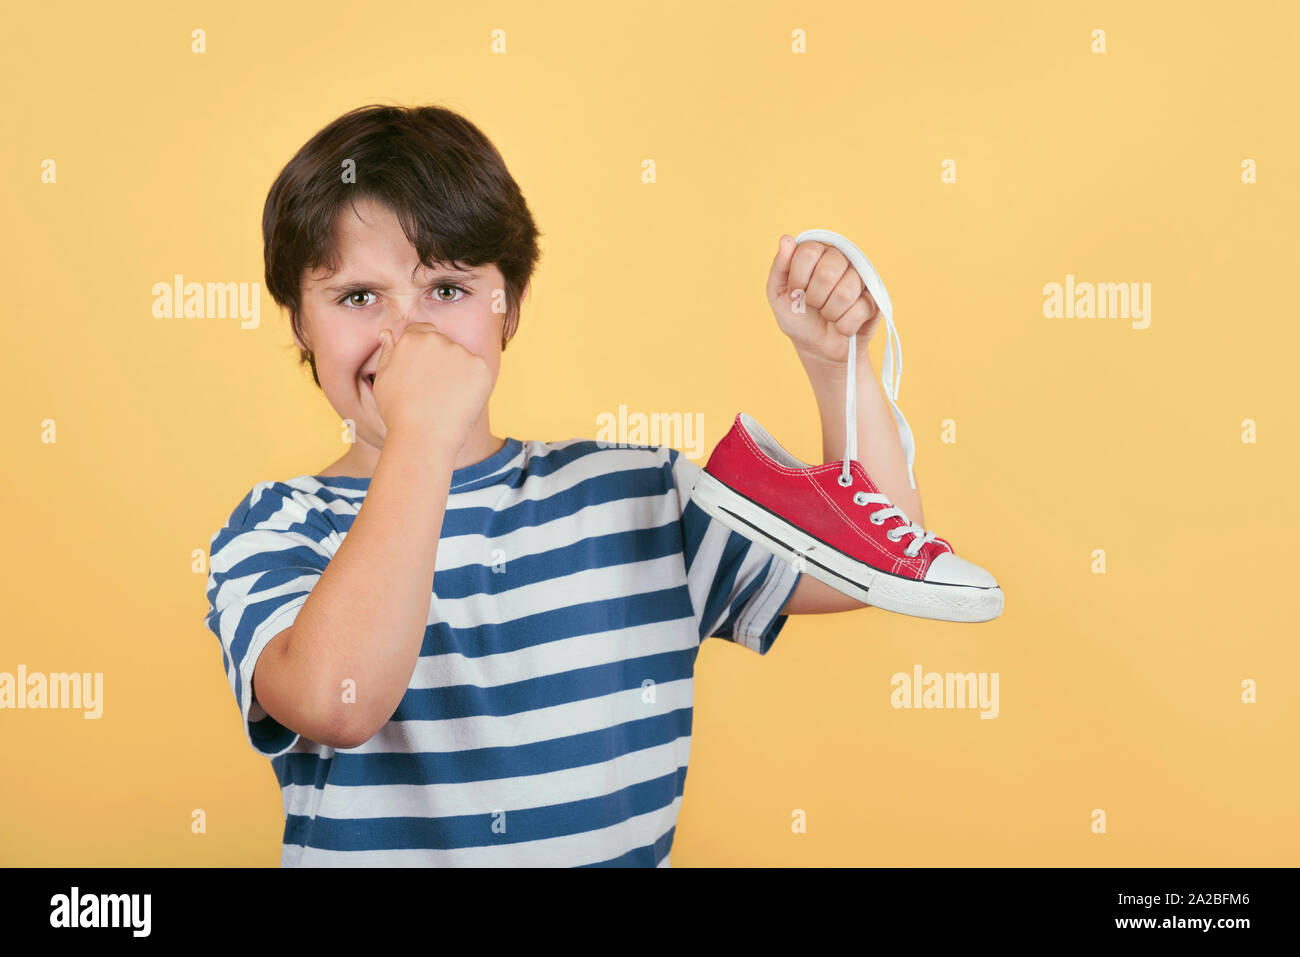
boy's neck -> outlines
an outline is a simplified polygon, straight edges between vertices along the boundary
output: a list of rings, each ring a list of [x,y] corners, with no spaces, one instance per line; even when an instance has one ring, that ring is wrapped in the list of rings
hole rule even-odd
[[[379,459],[381,450],[362,440],[358,440],[349,451],[323,470],[314,474],[323,477],[335,477],[340,476],[372,478]],[[473,428],[468,439],[458,452],[453,463],[453,469],[459,469],[483,461],[502,449],[506,439],[491,434],[486,411]]]

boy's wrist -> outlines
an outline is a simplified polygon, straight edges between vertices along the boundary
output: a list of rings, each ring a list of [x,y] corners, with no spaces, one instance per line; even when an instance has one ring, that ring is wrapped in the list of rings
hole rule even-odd
[[[811,384],[818,395],[838,395],[842,401],[847,380],[848,366],[847,362],[830,360],[815,354],[805,352],[796,348],[797,353]],[[856,375],[859,388],[865,380],[875,378],[875,370],[867,349],[859,342],[857,353]]]
[[[423,425],[417,426],[396,424],[386,434],[380,454],[380,463],[396,459],[406,468],[413,467],[422,471],[446,472],[449,477],[454,468],[454,461],[464,443]]]

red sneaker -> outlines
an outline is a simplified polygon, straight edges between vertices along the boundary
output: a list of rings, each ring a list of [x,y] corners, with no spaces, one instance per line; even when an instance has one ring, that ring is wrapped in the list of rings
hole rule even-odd
[[[1000,616],[1004,594],[990,572],[956,555],[949,542],[915,524],[877,488],[856,456],[855,378],[849,375],[846,400],[848,432],[844,462],[811,466],[795,458],[750,416],[742,412],[713,451],[691,495],[698,505],[720,522],[830,586],[875,607],[919,618],[980,623]],[[796,237],[796,244],[811,239],[832,245],[844,252],[859,272],[882,314],[890,341],[898,350],[898,372],[901,376],[901,348],[892,321],[892,305],[874,268],[849,240],[828,230],[809,230]],[[897,404],[897,377],[885,389],[900,429],[913,488],[914,442]],[[884,379],[891,378],[893,354],[887,345]],[[855,368],[855,338],[849,339],[849,369]]]

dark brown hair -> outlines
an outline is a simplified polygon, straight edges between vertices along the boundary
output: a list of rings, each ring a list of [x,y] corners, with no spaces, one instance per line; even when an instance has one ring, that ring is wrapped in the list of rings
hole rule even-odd
[[[503,325],[502,350],[517,329],[522,295],[539,257],[538,232],[525,199],[493,143],[469,120],[450,110],[435,106],[405,107],[370,104],[345,113],[312,136],[281,171],[267,195],[262,223],[266,288],[276,303],[289,311],[293,331],[303,341],[301,282],[305,271],[323,267],[332,272],[340,268],[334,226],[343,206],[364,199],[377,201],[394,212],[423,265],[435,269],[438,263],[472,267],[494,263],[504,277],[507,312]],[[309,363],[316,385],[320,385],[312,352],[301,348],[299,364]],[[347,168],[352,169],[354,182],[344,181]]]

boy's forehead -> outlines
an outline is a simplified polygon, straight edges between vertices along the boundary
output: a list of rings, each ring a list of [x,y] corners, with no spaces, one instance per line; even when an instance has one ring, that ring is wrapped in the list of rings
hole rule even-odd
[[[404,266],[408,275],[420,264],[415,248],[396,223],[381,223],[373,221],[363,224],[354,219],[350,220],[342,218],[334,233],[336,256],[342,273],[350,268],[369,270]]]
[[[310,286],[319,286],[328,282],[351,282],[387,283],[390,278],[396,280],[411,279],[418,283],[431,280],[434,276],[452,274],[473,280],[481,275],[481,269],[460,267],[452,263],[436,263],[431,267],[420,262],[415,247],[405,235],[395,214],[390,208],[364,198],[356,204],[349,204],[336,219],[334,230],[336,269],[332,271],[323,265],[307,272],[304,278]]]
[[[374,282],[386,281],[390,278],[401,279],[410,277],[416,282],[451,273],[471,279],[480,276],[481,270],[477,268],[468,268],[451,264],[435,264],[432,268],[416,261],[395,263],[376,255],[348,256],[340,249],[338,270],[330,271],[325,265],[309,271],[305,277],[308,283],[317,285],[334,280],[340,281],[359,280]]]

